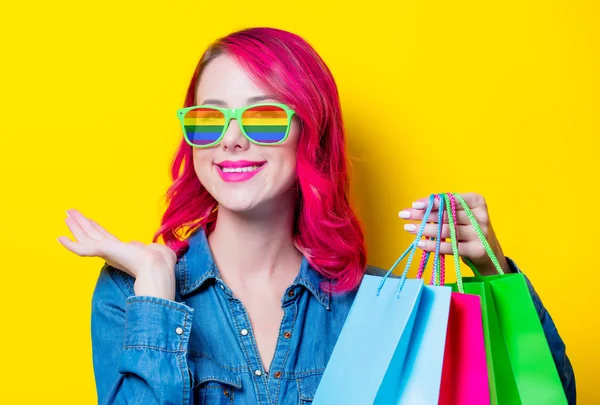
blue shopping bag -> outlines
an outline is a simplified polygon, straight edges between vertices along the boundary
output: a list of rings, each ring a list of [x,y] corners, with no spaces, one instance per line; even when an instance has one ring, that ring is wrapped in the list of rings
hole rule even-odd
[[[405,404],[436,405],[439,393],[451,292],[451,287],[423,286],[423,279],[407,279],[406,275],[426,224],[424,220],[415,239],[384,277],[365,275],[360,286],[315,394],[313,405],[376,405]],[[388,278],[389,274],[410,251],[410,255],[401,278]],[[428,212],[434,204],[430,201]]]
[[[392,404],[397,397],[403,364],[406,356],[413,326],[423,287],[423,280],[406,279],[398,296],[399,283],[403,280],[396,278],[386,279],[378,295],[378,289],[384,277],[365,275],[344,324],[315,394],[313,405],[325,405],[338,404],[351,405]]]
[[[397,401],[388,403],[400,405],[437,405],[439,400],[443,364],[452,288],[448,286],[424,286],[415,320],[406,358],[401,377],[398,383]]]
[[[452,287],[436,285],[424,286],[410,342],[409,349],[399,384],[398,400],[393,404],[411,405],[415,404],[424,405],[437,405],[439,400],[448,324],[450,312]],[[434,263],[431,281],[433,285],[443,274],[442,255],[440,255],[440,243],[436,243],[436,250],[434,254]],[[423,258],[420,264],[417,278],[421,278],[429,257],[429,252],[423,252]],[[431,194],[430,203],[422,222],[426,223],[433,206],[434,198],[439,198],[443,201],[443,196]],[[439,224],[437,241],[441,241],[441,224]],[[443,202],[440,208],[439,217],[443,217]]]

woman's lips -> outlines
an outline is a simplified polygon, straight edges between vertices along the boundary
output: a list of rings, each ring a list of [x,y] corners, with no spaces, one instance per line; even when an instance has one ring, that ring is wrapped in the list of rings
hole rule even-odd
[[[253,177],[264,168],[267,162],[236,161],[238,162],[222,162],[215,165],[219,174],[224,181],[229,182],[239,182],[246,181]]]

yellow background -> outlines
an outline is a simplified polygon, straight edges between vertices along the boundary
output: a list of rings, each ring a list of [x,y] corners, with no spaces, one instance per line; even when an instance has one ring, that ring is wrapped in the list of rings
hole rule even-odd
[[[149,243],[162,212],[162,196],[169,184],[168,168],[180,135],[175,110],[180,107],[196,61],[210,41],[233,30],[262,24],[287,29],[306,37],[328,63],[339,85],[353,163],[353,196],[366,229],[371,263],[388,268],[411,240],[396,212],[433,192],[478,192],[487,198],[493,224],[504,249],[530,277],[559,328],[575,368],[580,405],[600,403],[597,381],[600,359],[597,307],[598,285],[598,164],[600,156],[599,79],[599,4],[596,0],[416,1],[327,1],[277,2],[227,1],[36,1],[0,5],[1,96],[0,135],[2,287],[0,344],[2,377],[0,402],[7,404],[90,404],[95,402],[89,323],[91,294],[102,262],[100,258],[81,258],[63,248],[55,237],[71,234],[64,222],[66,208],[78,208],[124,240],[136,239]]]

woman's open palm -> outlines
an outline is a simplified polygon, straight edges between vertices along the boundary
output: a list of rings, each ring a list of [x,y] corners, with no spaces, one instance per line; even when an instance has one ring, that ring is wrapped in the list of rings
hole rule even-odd
[[[170,247],[157,243],[145,244],[139,241],[123,242],[105,229],[92,219],[85,216],[75,208],[66,211],[69,216],[64,220],[77,241],[71,241],[67,236],[59,236],[58,241],[69,250],[80,256],[99,257],[103,259],[111,266],[129,274],[136,279],[134,286],[136,295],[145,295],[156,296],[168,299],[174,299],[175,283],[174,269],[177,258],[176,254]]]

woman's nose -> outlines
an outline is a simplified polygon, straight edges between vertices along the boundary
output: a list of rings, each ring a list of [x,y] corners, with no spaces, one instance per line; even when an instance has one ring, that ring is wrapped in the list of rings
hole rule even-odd
[[[231,119],[228,127],[221,142],[221,147],[226,150],[233,150],[240,149],[245,150],[250,146],[250,142],[243,134],[240,127],[238,119]]]

